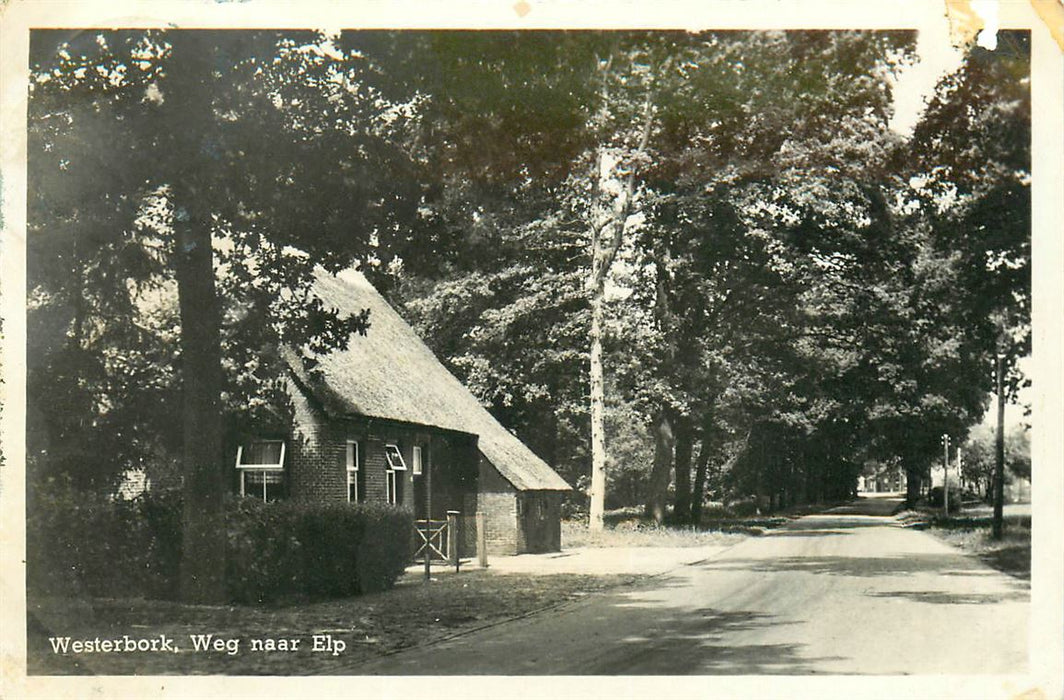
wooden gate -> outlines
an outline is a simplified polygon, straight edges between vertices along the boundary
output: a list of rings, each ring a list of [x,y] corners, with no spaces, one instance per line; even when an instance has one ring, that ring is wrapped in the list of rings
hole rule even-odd
[[[445,562],[449,561],[448,553],[450,548],[452,533],[447,520],[416,520],[415,529],[419,537],[417,550],[415,554],[415,560],[423,560],[427,547],[430,559]]]

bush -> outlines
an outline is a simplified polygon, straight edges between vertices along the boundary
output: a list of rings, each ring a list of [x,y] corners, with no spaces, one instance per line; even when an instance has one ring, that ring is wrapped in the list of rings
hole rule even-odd
[[[261,603],[274,601],[300,591],[304,582],[301,577],[305,568],[299,531],[298,504],[287,502],[263,503],[250,498],[237,499],[227,513],[226,524],[228,533],[226,571],[227,590],[231,601],[239,603]]]
[[[962,506],[963,494],[959,486],[950,483],[949,488],[949,513],[958,512]],[[944,489],[940,486],[936,486],[931,489],[928,502],[929,506],[935,508],[942,508],[944,505]]]
[[[318,504],[294,502],[263,503],[252,499],[240,499],[229,515],[228,585],[231,599],[242,603],[264,603],[292,597],[329,598],[347,596],[390,588],[411,562],[412,515],[407,510],[381,504]]]
[[[745,500],[743,501],[733,502],[728,509],[733,517],[742,518],[751,517],[757,515],[759,510],[758,503],[754,500]]]
[[[73,591],[93,595],[108,595],[117,591],[155,589],[154,582],[165,588],[165,577],[171,573],[165,565],[167,543],[163,539],[157,542],[153,534],[158,525],[152,519],[161,511],[156,500],[145,497],[132,501],[117,500],[98,493],[77,491],[68,484],[54,481],[27,494],[27,585],[41,594],[67,594]]]
[[[146,493],[135,500],[146,534],[145,557],[142,570],[147,597],[173,599],[179,595],[180,569],[182,550],[182,515],[183,502],[180,492],[171,490],[159,493]]]
[[[262,503],[253,499],[233,499],[227,503],[227,549],[226,578],[230,601],[238,603],[266,603],[294,597],[323,598],[347,596],[391,587],[411,560],[412,515],[407,510],[385,505],[320,504],[293,502]],[[27,500],[28,589],[43,595],[130,595],[157,598],[176,598],[180,576],[182,504],[180,493],[146,494],[129,501],[80,492],[52,483]]]
[[[362,505],[365,525],[364,535],[360,540],[355,561],[360,593],[371,592],[390,588],[412,560],[412,516],[408,510],[382,505]]]

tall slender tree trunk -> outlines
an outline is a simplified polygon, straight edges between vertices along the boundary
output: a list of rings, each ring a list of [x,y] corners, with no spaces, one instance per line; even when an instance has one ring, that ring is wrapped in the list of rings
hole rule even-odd
[[[652,470],[649,480],[645,513],[654,519],[656,523],[662,523],[666,514],[666,500],[670,474],[677,459],[677,437],[680,433],[679,425],[681,420],[663,397],[660,401],[662,405],[652,427],[655,449]],[[676,371],[677,345],[671,295],[671,281],[666,262],[670,256],[668,241],[662,236],[657,236],[654,243],[654,251],[656,274],[656,286],[654,312],[657,327],[665,342],[661,352],[660,363],[666,377]],[[687,452],[687,472],[685,476],[685,500],[689,498],[689,483],[690,441],[689,436],[685,448]],[[677,518],[684,519],[686,514],[676,510]],[[681,477],[677,471],[677,484]]]
[[[996,359],[995,374],[997,401],[997,414],[995,440],[995,465],[993,483],[993,503],[992,534],[993,540],[1001,539],[1003,532],[1004,476],[1004,414],[1005,404],[1003,374],[1004,370],[1004,358],[999,354]]]
[[[700,439],[701,443],[692,487],[690,509],[690,522],[696,525],[700,524],[705,493],[705,489],[708,473],[708,466],[713,447],[713,410],[711,405],[705,409],[701,419]]]
[[[591,429],[591,451],[592,465],[590,491],[589,527],[590,531],[601,531],[605,525],[603,520],[606,482],[605,468],[606,456],[604,420],[604,384],[602,354],[602,328],[604,299],[601,290],[593,290],[591,302],[590,357],[590,407]]]
[[[710,453],[710,446],[703,438],[696,466],[691,492],[689,522],[697,526],[701,523],[702,512]]]
[[[683,523],[690,522],[691,494],[691,466],[693,446],[693,432],[689,416],[679,416],[676,421],[675,472],[675,490],[674,517],[677,522]]]
[[[653,465],[648,486],[648,495],[645,507],[645,514],[659,524],[663,522],[666,514],[666,494],[674,458],[675,438],[673,426],[667,411],[662,409],[655,420],[652,429],[655,449]]]
[[[591,327],[589,333],[590,356],[589,361],[592,466],[590,491],[589,526],[590,531],[601,531],[604,526],[603,519],[606,483],[605,465],[606,455],[604,420],[604,378],[602,340],[605,309],[605,283],[623,241],[626,224],[633,209],[636,167],[630,167],[617,194],[609,194],[612,190],[607,184],[618,179],[617,165],[607,165],[607,146],[600,146],[596,155],[593,177],[595,181],[591,221],[591,243],[592,265],[590,284]],[[632,154],[634,162],[646,152],[652,125],[652,106],[648,96],[644,106],[644,119],[638,145]],[[604,119],[608,115],[610,102],[607,85],[611,62],[607,62],[603,69],[603,81],[601,111]]]

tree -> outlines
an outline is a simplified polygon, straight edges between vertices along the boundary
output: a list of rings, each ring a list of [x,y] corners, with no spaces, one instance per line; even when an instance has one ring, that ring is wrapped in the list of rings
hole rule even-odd
[[[944,278],[935,295],[943,325],[952,330],[946,342],[965,363],[965,369],[946,379],[979,397],[969,399],[964,425],[973,425],[986,405],[993,379],[992,364],[996,354],[1015,359],[1030,352],[1030,85],[1029,36],[1021,31],[1001,34],[1001,50],[991,52],[972,46],[961,67],[942,81],[911,138],[907,174],[911,189],[904,195],[926,242],[921,248],[925,268]],[[917,483],[933,449],[927,436],[920,457],[907,465],[910,481]],[[1010,362],[1005,394],[1013,398],[1024,381],[1014,362]]]
[[[366,315],[341,320],[307,296],[312,269],[318,262],[335,270],[369,257],[387,258],[384,247],[402,223],[417,217],[417,201],[402,197],[407,163],[404,105],[385,100],[366,78],[374,69],[362,57],[341,54],[326,37],[311,33],[173,31],[80,33],[70,43],[55,33],[35,33],[30,172],[33,196],[30,212],[30,272],[39,304],[33,315],[55,330],[42,336],[41,362],[30,365],[32,387],[57,380],[69,387],[73,402],[57,412],[39,394],[30,398],[45,417],[38,423],[45,431],[89,410],[126,423],[138,389],[114,393],[108,379],[130,363],[152,368],[162,392],[173,391],[168,368],[177,365],[183,399],[183,486],[185,493],[182,595],[189,600],[216,601],[223,599],[225,533],[220,505],[226,482],[222,422],[223,409],[245,410],[270,403],[281,373],[267,352],[257,363],[247,359],[259,349],[287,343],[317,349],[342,346],[352,332],[366,330]],[[176,290],[180,332],[138,324],[165,306]],[[96,370],[92,382],[82,382],[64,352]],[[48,437],[43,433],[33,437],[45,462]],[[179,353],[165,347],[176,334]],[[62,364],[62,378],[48,369]],[[172,432],[157,424],[160,436]]]
[[[993,482],[996,458],[995,451],[996,438],[992,425],[981,424],[974,429],[962,446],[962,465],[961,478],[965,483],[973,485],[986,501],[991,501],[993,497]],[[1027,426],[1016,424],[1006,432],[1005,439],[1006,470],[1010,478],[1030,479],[1031,466],[1029,430]]]
[[[429,336],[442,332],[442,354],[453,340],[457,370],[497,408],[544,382],[520,369],[542,344],[517,330],[512,280],[529,280],[540,274],[571,289],[581,265],[587,266],[588,360],[591,371],[592,454],[603,454],[596,427],[606,406],[604,360],[610,358],[619,389],[638,402],[648,419],[678,427],[681,466],[693,450],[692,426],[735,377],[724,368],[750,366],[749,357],[788,346],[788,336],[802,321],[793,312],[803,285],[808,288],[822,271],[811,262],[795,275],[795,263],[821,244],[791,243],[818,231],[825,241],[863,214],[846,214],[848,207],[880,217],[866,193],[879,187],[851,174],[881,142],[890,102],[884,72],[911,41],[908,34],[804,33],[485,35],[418,38],[413,55],[428,58],[438,72],[416,82],[424,97],[422,145],[438,177],[435,212],[459,254],[446,261],[456,271],[492,271],[487,276],[410,289],[430,302],[422,319],[439,318],[433,287],[456,312],[478,336],[447,340],[446,324],[428,320]],[[659,505],[675,457],[669,448],[659,450],[656,498]],[[601,499],[601,459],[592,458],[593,504]],[[547,254],[552,244],[569,251],[582,238],[588,256]],[[538,255],[521,257],[523,239],[532,240]],[[770,217],[756,202],[780,202]],[[508,382],[497,367],[516,368]],[[607,300],[607,281],[618,294]],[[820,168],[809,185],[808,168]],[[494,262],[482,252],[502,252]],[[841,162],[849,179],[838,178]],[[794,354],[783,351],[778,365]]]
[[[959,70],[942,81],[912,137],[911,199],[918,204],[930,230],[931,244],[939,255],[949,255],[960,304],[957,309],[990,360],[996,352],[1015,358],[1028,354],[1030,346],[1030,80],[1029,35],[1024,32],[1005,32],[1001,38],[1001,50],[992,52],[973,46]],[[1009,394],[1013,395],[1021,378],[1013,373]],[[990,387],[989,374],[984,385]]]
[[[685,349],[683,360],[648,364],[662,378],[663,398],[681,407],[680,415],[709,410],[724,383],[735,379],[722,369],[731,364],[745,369],[774,355],[779,360],[774,372],[780,379],[825,356],[824,343],[814,339],[839,330],[837,321],[824,311],[838,305],[863,267],[881,261],[887,253],[866,262],[857,257],[881,244],[887,223],[883,199],[891,183],[884,164],[894,145],[886,129],[889,103],[886,74],[912,43],[906,34],[797,32],[784,35],[759,34],[707,39],[717,51],[690,60],[689,82],[671,94],[652,173],[647,251],[654,277],[641,288],[662,290],[646,302],[670,319],[661,329]],[[666,350],[654,353],[664,361],[676,356]],[[784,398],[791,384],[776,382]],[[678,464],[687,463],[684,449]],[[683,483],[681,465],[676,483]]]
[[[426,96],[422,148],[438,174],[437,214],[444,222],[472,218],[473,231],[489,232],[496,244],[545,232],[556,240],[583,239],[584,255],[563,254],[566,264],[580,263],[589,287],[586,294],[590,317],[587,345],[589,368],[592,470],[592,522],[601,524],[605,456],[602,350],[604,292],[610,268],[619,248],[637,195],[634,168],[642,158],[650,128],[650,102],[644,94],[649,74],[639,61],[646,56],[646,37],[626,34],[482,34],[457,36],[415,36],[408,45],[408,58],[396,58],[400,75],[406,75]],[[429,52],[440,70],[421,76],[402,72],[411,55],[420,57]],[[571,267],[553,272],[551,277],[584,293]],[[528,280],[529,269],[503,266],[499,273]],[[642,116],[637,127],[626,127],[635,103]],[[488,324],[507,323],[510,313],[496,313]],[[505,286],[505,279],[494,275],[492,285]],[[638,77],[638,85],[626,82]]]

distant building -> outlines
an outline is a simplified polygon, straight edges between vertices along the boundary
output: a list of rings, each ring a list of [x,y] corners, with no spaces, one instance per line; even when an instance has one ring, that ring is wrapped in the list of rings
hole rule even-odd
[[[904,492],[906,488],[906,477],[904,469],[899,465],[887,465],[877,462],[870,461],[866,462],[858,479],[858,491],[875,493],[890,492]]]

